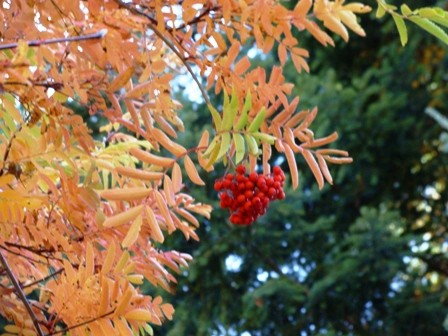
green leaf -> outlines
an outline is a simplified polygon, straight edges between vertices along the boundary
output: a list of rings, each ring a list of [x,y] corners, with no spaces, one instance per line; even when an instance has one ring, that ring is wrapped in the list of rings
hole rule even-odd
[[[249,91],[246,97],[246,98],[240,117],[238,120],[237,124],[235,125],[234,130],[238,131],[242,129],[245,125],[246,126],[248,118],[248,113],[252,107],[252,101],[251,92]]]
[[[151,336],[155,335],[154,334],[153,329],[149,324],[145,324],[143,327],[146,332]]]
[[[243,160],[245,153],[245,143],[244,138],[241,134],[237,133],[236,132],[233,136],[233,140],[235,145],[235,150],[236,154],[235,159],[235,163],[237,164]]]
[[[447,12],[440,8],[436,8],[424,7],[426,8],[422,8],[418,9],[417,13],[419,14],[421,18],[425,18],[430,20],[437,24],[447,27],[448,27],[448,12]]]
[[[408,38],[407,29],[404,20],[397,14],[393,13],[392,16],[396,25],[397,29],[399,33],[400,39],[402,46],[404,46],[407,44]]]
[[[401,13],[406,16],[409,16],[413,14],[413,11],[405,4],[404,4],[399,8],[401,9]]]
[[[219,152],[217,157],[216,160],[218,160],[221,158],[229,151],[231,139],[230,133],[223,133],[221,136],[221,143]]]
[[[437,24],[441,25],[445,27],[448,27],[448,17],[440,18],[442,17],[434,17],[430,19],[432,21]]]
[[[244,135],[249,149],[250,154],[255,155],[259,154],[258,153],[258,145],[255,138],[251,135],[250,134],[246,134]]]
[[[222,129],[223,131],[227,131],[231,130],[238,111],[238,99],[237,94],[235,89],[232,94],[231,100],[229,104],[226,100],[224,103],[223,114]]]
[[[215,128],[217,132],[221,131],[222,120],[218,111],[210,104],[209,103],[208,107],[212,115],[213,121],[215,125]]]
[[[258,131],[261,125],[264,120],[266,112],[265,108],[263,107],[261,110],[255,117],[249,126],[248,131],[251,133]]]
[[[410,20],[425,30],[439,39],[446,44],[448,44],[448,37],[447,33],[434,23],[432,22],[428,19],[421,18],[419,17],[413,16],[408,18]]]
[[[385,7],[384,7],[380,4],[379,3],[376,13],[376,18],[382,18],[385,14],[386,12]]]
[[[220,136],[216,136],[212,141],[203,155],[205,158],[207,157],[214,151],[215,147],[219,144]]]
[[[431,18],[436,16],[443,17],[445,16],[445,12],[440,8],[437,8],[426,7],[418,9],[417,13],[423,18]]]
[[[271,145],[275,143],[276,137],[266,133],[258,132],[256,132],[252,134],[256,139],[266,143],[271,144]]]

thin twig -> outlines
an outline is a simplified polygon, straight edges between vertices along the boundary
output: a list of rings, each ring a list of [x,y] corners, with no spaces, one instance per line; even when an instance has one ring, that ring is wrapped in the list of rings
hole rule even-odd
[[[12,250],[5,246],[0,244],[0,249],[2,249],[12,254],[26,259],[33,262],[34,263],[38,263],[46,265],[48,265],[48,263],[40,260],[35,259]]]
[[[40,327],[39,322],[30,305],[19,283],[15,277],[6,259],[0,251],[0,262],[2,263],[3,267],[6,271],[10,280],[14,287],[17,294],[25,306],[26,309],[31,318],[38,335],[41,336],[45,336],[45,335]]]
[[[79,327],[90,323],[105,317],[110,315],[114,313],[115,311],[115,309],[113,309],[113,310],[96,317],[79,323],[65,328],[49,334],[47,335],[50,336],[65,333],[65,332]]]
[[[190,74],[197,85],[207,105],[212,105],[208,97],[208,94],[196,75],[194,74],[193,70],[186,60],[175,46],[172,41],[167,38],[163,33],[158,30],[156,26],[152,23],[154,19],[150,16],[137,8],[131,6],[131,3],[126,3],[121,0],[114,0],[120,7],[126,9],[132,13],[138,15],[143,16],[149,20],[147,24],[150,29],[175,53],[184,65]]]
[[[107,34],[107,29],[103,29],[95,33],[78,36],[69,37],[63,38],[58,38],[43,40],[37,40],[27,41],[28,46],[32,47],[51,44],[70,42],[82,41],[102,38]],[[6,44],[0,45],[0,50],[13,49],[17,47],[19,43],[10,43]]]
[[[41,282],[43,282],[53,277],[58,274],[63,272],[64,270],[64,268],[62,268],[40,279],[36,280],[32,282],[22,286],[22,288],[26,288],[31,287]]]

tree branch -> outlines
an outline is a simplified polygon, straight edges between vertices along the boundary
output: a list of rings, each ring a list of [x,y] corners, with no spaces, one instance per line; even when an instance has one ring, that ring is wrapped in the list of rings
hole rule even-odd
[[[64,271],[64,268],[62,268],[48,275],[43,278],[39,279],[27,284],[22,286],[22,288],[27,288],[35,285],[39,283],[47,280]]]
[[[197,85],[207,105],[211,105],[207,92],[203,86],[200,82],[198,78],[194,73],[192,67],[187,62],[180,52],[173,43],[173,42],[163,35],[152,22],[155,21],[149,15],[142,11],[137,8],[131,6],[132,3],[126,3],[121,0],[113,0],[118,4],[120,8],[126,9],[132,13],[141,16],[143,16],[149,20],[147,24],[150,29],[175,53],[184,65],[190,74]]]
[[[106,35],[107,31],[105,28],[95,33],[84,35],[71,37],[61,38],[57,38],[45,40],[37,40],[27,41],[28,46],[32,47],[51,44],[70,42],[82,41],[102,38]],[[11,43],[7,44],[0,45],[0,50],[13,49],[17,47],[19,43]]]
[[[21,286],[15,277],[6,259],[0,251],[0,261],[6,271],[9,278],[14,287],[17,294],[25,306],[25,307],[31,318],[38,335],[41,336],[45,336],[45,335],[40,327],[39,322],[30,305],[23,291],[22,290]]]

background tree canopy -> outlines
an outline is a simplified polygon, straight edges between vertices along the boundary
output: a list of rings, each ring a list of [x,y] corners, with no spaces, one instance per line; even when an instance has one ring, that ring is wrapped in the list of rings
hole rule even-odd
[[[372,16],[364,25],[368,38],[354,38],[346,45],[337,40],[337,48],[321,48],[313,41],[300,36],[301,43],[310,50],[312,74],[297,76],[286,69],[285,74],[290,74],[303,108],[319,107],[320,115],[316,122],[318,135],[326,134],[334,128],[341,136],[337,146],[347,149],[354,158],[354,163],[334,169],[335,185],[318,192],[314,178],[304,169],[300,170],[300,191],[288,190],[286,200],[272,205],[267,214],[250,228],[239,228],[228,225],[226,212],[219,209],[217,194],[212,188],[213,181],[224,173],[218,170],[206,176],[208,189],[192,190],[196,197],[216,205],[212,221],[205,223],[200,230],[201,243],[187,243],[173,236],[169,242],[174,248],[191,251],[195,259],[170,298],[176,305],[176,318],[157,332],[167,335],[445,335],[444,321],[447,315],[448,246],[446,228],[448,213],[448,194],[447,190],[448,154],[442,151],[440,136],[443,129],[423,111],[430,106],[447,115],[447,48],[416,27],[410,27],[410,41],[405,48],[401,47],[393,20],[389,17],[378,23]],[[191,130],[185,140],[195,144],[208,115],[204,105],[191,102],[186,127]],[[247,53],[269,70],[276,56],[261,57],[252,49]],[[444,2],[410,1],[409,7],[437,5],[442,6]],[[278,155],[277,162],[287,169],[283,155]]]

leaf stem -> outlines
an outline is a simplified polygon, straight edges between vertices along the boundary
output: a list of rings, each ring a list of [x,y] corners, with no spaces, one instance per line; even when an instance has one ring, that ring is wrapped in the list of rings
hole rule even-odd
[[[17,294],[25,306],[26,309],[31,318],[38,335],[41,336],[45,336],[39,324],[39,322],[30,305],[23,291],[21,286],[18,281],[15,277],[6,259],[0,251],[0,261],[6,271],[9,278],[14,287]]]

